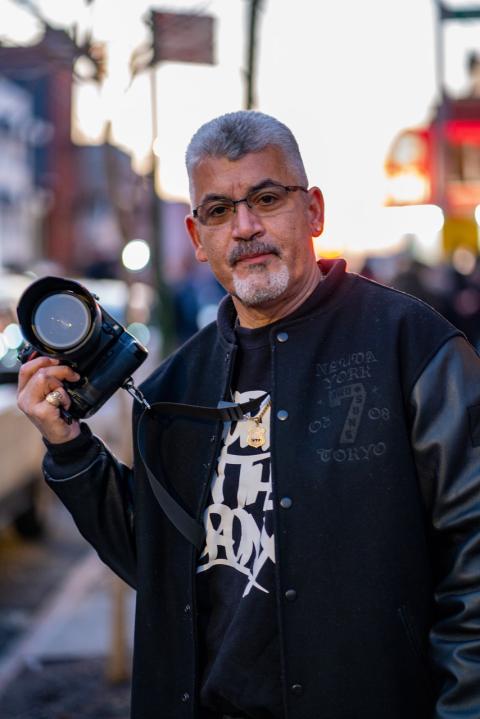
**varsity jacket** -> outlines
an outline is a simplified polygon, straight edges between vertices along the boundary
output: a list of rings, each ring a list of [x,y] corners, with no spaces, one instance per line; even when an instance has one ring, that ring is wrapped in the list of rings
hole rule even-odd
[[[456,328],[419,300],[345,271],[345,262],[320,263],[326,274],[318,307],[305,317],[277,322],[271,330],[272,470],[276,557],[276,597],[281,648],[284,717],[292,719],[480,719],[480,359]],[[199,667],[197,653],[195,574],[198,552],[168,521],[155,499],[136,449],[134,471],[118,463],[101,441],[84,430],[79,441],[84,447],[83,459],[71,462],[72,442],[46,454],[43,467],[48,483],[71,511],[82,534],[93,544],[102,559],[137,590],[132,702],[132,719],[198,719]],[[149,402],[166,401],[211,406],[228,398],[236,350],[233,303],[226,297],[219,310],[218,320],[201,331],[160,366],[141,388]],[[193,517],[201,520],[223,433],[221,422],[167,416],[148,423],[145,439],[149,465],[175,500]],[[141,410],[135,407],[133,421],[135,435]]]

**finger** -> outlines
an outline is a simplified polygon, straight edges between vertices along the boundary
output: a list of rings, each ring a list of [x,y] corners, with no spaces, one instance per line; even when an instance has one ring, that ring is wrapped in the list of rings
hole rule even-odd
[[[45,402],[55,409],[60,409],[60,406],[66,409],[70,407],[71,403],[71,399],[68,393],[62,385],[58,385],[60,386],[55,387],[55,391],[58,397],[59,407],[55,407],[55,404],[51,404],[47,399],[48,394],[45,398]]]
[[[58,417],[60,408],[69,409],[72,402],[71,398],[64,386],[60,384],[56,384],[53,388],[43,393],[41,397],[33,398],[30,393],[26,398],[24,392],[18,404],[22,410],[27,410],[27,414],[37,416],[41,418],[54,418]],[[54,394],[53,401],[49,401],[48,397]]]
[[[49,367],[59,365],[59,360],[57,359],[40,356],[27,362],[20,367],[18,375],[18,388],[20,392],[34,374],[40,369],[44,367]]]
[[[18,407],[39,427],[42,432],[42,425],[46,422],[50,424],[57,421],[60,418],[59,407],[45,399],[53,391],[58,392],[60,404],[68,409],[71,403],[70,398],[65,389],[61,384],[57,382],[46,385],[42,384],[42,389],[35,384],[38,377],[34,377],[19,394],[17,401]]]
[[[74,382],[80,380],[80,375],[71,368],[65,365],[52,366],[42,367],[35,372],[30,378],[30,380],[19,389],[19,395],[26,389],[33,400],[41,401],[48,392],[56,388],[66,380]]]
[[[80,433],[80,426],[78,420],[74,420],[70,425],[61,417],[61,410],[45,402],[41,402],[34,407],[30,414],[28,414],[29,418],[37,428],[42,435],[52,443],[62,443],[71,440]]]
[[[43,434],[45,434],[45,426],[51,431],[53,427],[60,426],[58,422],[64,422],[61,418],[61,411],[63,407],[66,411],[70,407],[71,401],[63,387],[57,387],[54,391],[61,393],[60,402],[58,406],[47,401],[46,396],[42,401],[37,403],[30,407],[29,415],[32,420],[39,427]]]

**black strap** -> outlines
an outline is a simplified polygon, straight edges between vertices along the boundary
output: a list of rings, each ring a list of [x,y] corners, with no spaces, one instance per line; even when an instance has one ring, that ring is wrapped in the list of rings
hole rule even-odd
[[[144,434],[141,429],[145,419],[153,419],[155,414],[160,414],[174,416],[182,415],[187,417],[226,421],[237,421],[243,419],[245,414],[255,412],[268,395],[267,394],[243,404],[224,402],[219,403],[221,406],[215,408],[173,403],[161,402],[155,403],[144,409],[137,426],[137,443],[140,457],[144,465],[151,488],[161,508],[169,520],[184,537],[196,547],[198,551],[202,551],[205,541],[205,528],[195,519],[170,495],[161,482],[150,469],[146,460],[146,452],[144,444]]]
[[[177,416],[181,415],[195,418],[228,421],[238,421],[244,419],[245,415],[257,411],[260,406],[268,395],[266,394],[242,404],[223,401],[216,407],[210,407],[173,403],[160,402],[149,405],[152,412],[156,414],[165,414],[173,416]]]
[[[149,410],[145,409],[139,421],[137,431],[137,441],[140,457],[144,465],[151,488],[160,506],[167,517],[170,521],[182,535],[200,551],[203,548],[205,539],[205,529],[192,517],[183,508],[169,493],[163,485],[150,469],[145,458],[144,435],[141,431],[141,427],[144,419],[150,417]]]

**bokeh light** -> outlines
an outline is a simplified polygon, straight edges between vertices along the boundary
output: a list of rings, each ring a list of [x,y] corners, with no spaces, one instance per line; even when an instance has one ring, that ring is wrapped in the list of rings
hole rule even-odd
[[[150,260],[150,249],[147,243],[143,240],[139,239],[135,239],[127,243],[122,252],[122,263],[129,271],[139,271],[145,268],[148,264]]]
[[[11,323],[4,329],[3,334],[3,338],[5,343],[9,349],[16,349],[20,346],[23,341],[23,337],[20,330],[19,325],[15,323]]]

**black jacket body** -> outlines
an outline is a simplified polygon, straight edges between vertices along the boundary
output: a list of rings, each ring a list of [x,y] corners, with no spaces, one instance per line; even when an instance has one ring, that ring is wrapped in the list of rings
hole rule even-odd
[[[282,653],[285,719],[480,719],[480,440],[477,429],[480,404],[480,360],[458,331],[420,301],[347,272],[341,260],[328,265],[318,309],[305,318],[278,323],[271,335],[272,421],[271,427],[278,615]],[[116,462],[97,438],[90,439],[84,459],[74,466],[47,455],[44,464],[47,480],[72,513],[80,529],[105,562],[137,589],[132,715],[133,719],[175,719],[199,717],[195,587],[196,551],[167,520],[154,497],[137,454],[134,472]],[[166,361],[141,387],[148,400],[213,406],[227,398],[235,356],[233,303],[227,298],[220,309],[218,323],[208,326]],[[148,462],[174,498],[200,522],[220,445],[221,423],[177,417],[148,422]],[[133,475],[133,508],[129,489]],[[134,410],[134,428],[141,411]]]

